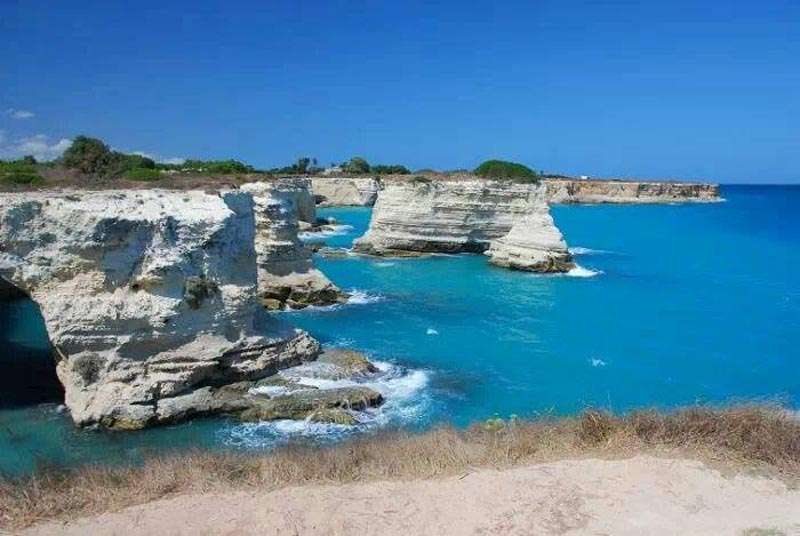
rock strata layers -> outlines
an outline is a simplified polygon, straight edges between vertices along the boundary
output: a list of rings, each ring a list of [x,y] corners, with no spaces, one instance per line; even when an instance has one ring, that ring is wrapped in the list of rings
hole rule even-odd
[[[541,204],[534,208],[513,225],[509,232],[504,236],[492,241],[486,253],[489,257],[492,264],[503,267],[513,269],[546,273],[566,272],[575,267],[561,233],[555,225],[546,205]]]
[[[547,179],[542,182],[546,185],[548,202],[559,204],[602,204],[606,203],[621,204],[663,203],[684,202],[712,202],[720,200],[719,186],[714,184],[670,182],[602,180],[592,179],[585,180],[577,179]]]
[[[449,253],[471,252],[482,253],[488,250],[493,262],[502,266],[537,271],[564,271],[571,268],[571,260],[562,237],[549,214],[544,188],[540,185],[488,180],[456,181],[398,181],[385,184],[379,195],[367,233],[354,244],[354,250],[365,254],[378,255],[403,255],[438,252]]]
[[[311,183],[311,189],[317,202],[321,206],[371,206],[375,203],[380,185],[376,179],[370,178],[326,177],[315,177],[310,179]]]
[[[58,375],[65,388],[65,402],[76,424],[131,429],[182,419],[194,415],[231,409],[230,390],[223,387],[243,381],[253,381],[316,358],[320,345],[306,334],[268,317],[256,300],[257,274],[253,196],[240,190],[212,194],[196,191],[143,191],[59,192],[0,195],[0,277],[31,296],[39,305],[56,355]]]
[[[299,220],[298,215],[304,212],[306,217],[310,216],[308,204],[313,210],[313,202],[305,181],[286,179],[271,183],[258,182],[245,184],[241,189],[253,195],[256,227],[255,237],[258,271],[258,290],[262,303],[267,309],[302,308],[311,305],[329,305],[345,301],[347,297],[320,271],[314,267],[311,250],[298,239]],[[306,208],[299,210],[300,205]]]

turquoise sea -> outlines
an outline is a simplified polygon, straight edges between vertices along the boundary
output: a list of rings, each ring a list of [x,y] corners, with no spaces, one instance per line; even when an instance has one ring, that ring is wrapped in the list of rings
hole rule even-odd
[[[591,405],[623,411],[641,407],[670,407],[697,402],[776,399],[796,408],[800,405],[800,187],[768,186],[724,186],[724,203],[650,206],[556,206],[552,213],[582,268],[567,276],[543,276],[494,268],[480,255],[438,256],[416,259],[318,258],[318,265],[336,284],[355,293],[349,304],[330,308],[278,314],[328,344],[362,349],[380,362],[384,372],[373,384],[387,395],[387,405],[371,414],[355,432],[338,426],[287,422],[243,425],[224,419],[208,419],[136,433],[77,431],[58,409],[60,393],[46,360],[47,337],[34,304],[24,301],[0,307],[0,370],[11,371],[0,379],[0,472],[21,474],[41,465],[136,460],[150,452],[186,448],[264,449],[290,440],[325,441],[394,426],[419,428],[446,421],[461,426],[496,415],[571,414]],[[338,233],[324,238],[330,247],[345,248],[367,228],[371,209],[345,208],[319,211],[343,224]]]

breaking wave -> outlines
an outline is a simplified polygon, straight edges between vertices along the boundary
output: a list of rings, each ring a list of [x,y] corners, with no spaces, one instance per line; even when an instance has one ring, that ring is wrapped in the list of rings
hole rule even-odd
[[[292,440],[303,439],[318,442],[330,442],[391,425],[396,426],[410,425],[419,422],[428,410],[431,402],[430,397],[425,391],[430,381],[430,373],[424,370],[407,368],[389,362],[373,361],[379,372],[373,375],[355,379],[332,380],[314,377],[314,367],[325,364],[312,363],[284,370],[279,373],[282,377],[296,381],[302,385],[327,389],[359,386],[371,388],[381,393],[385,400],[381,406],[353,413],[359,423],[353,426],[324,423],[316,423],[308,421],[284,420],[240,424],[224,431],[223,442],[230,446],[242,448],[262,448],[282,445]],[[259,389],[272,396],[284,393],[285,387],[269,387]]]

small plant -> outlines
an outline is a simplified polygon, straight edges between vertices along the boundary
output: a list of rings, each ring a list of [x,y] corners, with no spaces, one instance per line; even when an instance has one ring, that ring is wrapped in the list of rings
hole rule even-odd
[[[87,385],[95,383],[99,377],[100,370],[102,369],[103,361],[101,357],[96,354],[85,354],[77,357],[73,359],[73,371],[77,373]]]
[[[162,176],[161,172],[156,169],[140,168],[133,168],[124,173],[124,177],[129,180],[138,181],[154,181],[159,180]]]

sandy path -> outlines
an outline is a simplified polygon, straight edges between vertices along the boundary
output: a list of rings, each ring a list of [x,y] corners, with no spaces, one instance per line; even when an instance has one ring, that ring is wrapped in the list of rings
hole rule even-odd
[[[738,534],[757,535],[800,534],[800,490],[789,490],[781,481],[745,476],[726,477],[698,462],[641,456],[626,460],[570,460],[500,471],[484,470],[441,480],[377,482],[336,486],[313,486],[288,488],[269,493],[239,492],[176,497],[66,524],[48,524],[29,530],[26,534],[51,535],[191,535],[214,534],[237,535],[366,535],[565,534],[611,534],[615,535],[676,534]]]

